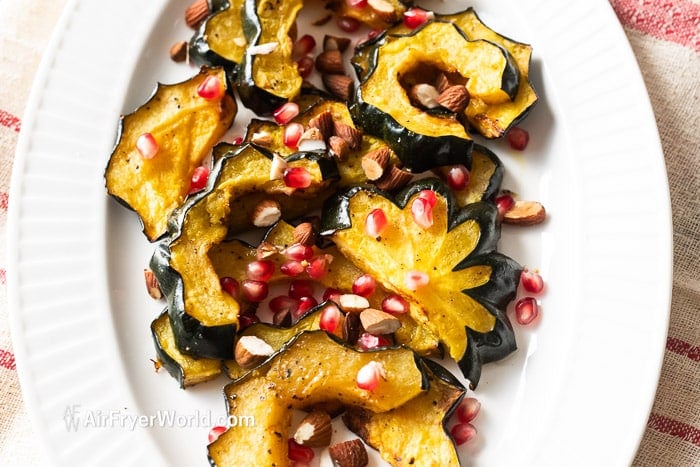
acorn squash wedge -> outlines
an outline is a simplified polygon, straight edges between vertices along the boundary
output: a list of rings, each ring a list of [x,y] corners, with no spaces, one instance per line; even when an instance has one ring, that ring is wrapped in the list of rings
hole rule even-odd
[[[225,7],[213,11],[200,26],[189,42],[189,56],[191,61],[203,65],[224,67],[230,76],[235,77],[247,46],[247,41],[243,29],[241,11],[244,0],[227,0]]]
[[[237,90],[242,103],[259,115],[269,115],[282,104],[297,97],[301,90],[303,79],[299,73],[297,65],[292,56],[293,42],[289,34],[296,20],[297,15],[303,4],[303,0],[244,0],[241,12],[243,30],[248,46],[245,51],[237,79]]]
[[[322,233],[330,236],[340,251],[360,269],[370,274],[387,289],[403,296],[407,301],[419,304],[419,308],[411,308],[411,316],[438,336],[451,358],[460,363],[464,360],[463,373],[468,369],[470,356],[468,349],[468,329],[484,334],[494,331],[497,323],[494,308],[502,311],[515,296],[520,274],[522,268],[515,261],[496,251],[500,230],[495,205],[485,202],[472,203],[461,209],[457,208],[453,196],[447,187],[438,179],[420,179],[408,186],[393,199],[378,190],[366,187],[355,187],[328,200],[324,208],[322,223]],[[365,221],[369,213],[376,209],[382,209],[388,221],[385,229],[376,239],[365,232]],[[414,208],[425,204],[425,199],[433,199],[431,226],[414,220]]]
[[[503,47],[484,40],[470,41],[459,28],[449,22],[433,21],[406,35],[384,35],[374,44],[372,52],[366,59],[368,71],[362,75],[351,109],[353,118],[364,131],[385,140],[397,154],[407,168],[415,172],[420,172],[442,165],[464,163],[464,156],[470,154],[473,142],[464,124],[454,114],[430,112],[413,104],[408,96],[411,84],[433,81],[441,73],[458,75],[472,96],[491,103],[507,102],[512,99],[519,86],[519,74],[512,57]]]
[[[412,1],[390,0],[386,0],[383,5],[383,9],[378,11],[373,8],[371,4],[361,8],[350,6],[347,0],[332,0],[326,2],[326,7],[334,12],[338,18],[352,18],[368,26],[369,28],[378,30],[385,29],[402,20],[402,15],[413,2]]]
[[[229,416],[234,417],[252,417],[255,422],[253,426],[232,426],[208,447],[210,462],[218,466],[281,466],[288,465],[287,448],[294,409],[305,409],[322,403],[337,401],[347,406],[357,406],[376,412],[384,412],[401,406],[429,389],[429,382],[422,359],[406,348],[387,348],[382,350],[361,352],[347,346],[324,331],[303,331],[261,365],[253,369],[243,377],[227,385],[224,390]],[[380,363],[386,375],[374,391],[359,388],[355,382],[357,371],[370,362]]]
[[[475,144],[471,156],[470,180],[464,189],[452,191],[458,207],[463,207],[474,202],[491,200],[497,194],[500,189],[504,173],[504,166],[498,157],[491,151],[487,148],[481,145]]]
[[[376,413],[366,409],[354,407],[348,407],[342,417],[346,426],[370,446],[378,450],[384,460],[395,467],[422,466],[456,466],[460,464],[453,439],[448,433],[446,424],[465,395],[465,389],[455,377],[433,361],[424,360],[430,385],[429,390],[417,396],[408,403],[387,412]]]
[[[273,154],[253,145],[245,144],[218,159],[210,176],[207,188],[192,198],[171,218],[169,237],[158,245],[151,259],[151,266],[166,298],[177,345],[181,352],[192,356],[225,359],[232,357],[234,337],[241,307],[237,300],[222,290],[220,279],[208,255],[213,248],[225,240],[228,234],[232,200],[252,192],[277,193],[287,188],[282,180],[269,180]],[[312,177],[311,187],[294,191],[290,197],[302,192],[306,197],[327,190],[330,183],[338,177],[334,162],[313,153],[299,153],[287,160],[290,167],[304,167]]]
[[[174,336],[167,312],[164,312],[151,323],[151,331],[158,361],[179,384],[182,389],[217,378],[222,373],[222,361],[214,359],[198,359],[181,353],[176,346]]]
[[[143,225],[143,231],[149,240],[153,241],[165,234],[169,215],[187,198],[193,172],[209,154],[215,143],[221,138],[231,125],[237,112],[236,102],[228,92],[224,72],[221,68],[203,68],[198,74],[181,83],[169,85],[159,84],[152,97],[135,111],[121,118],[118,138],[105,171],[107,192],[120,202],[137,213]],[[197,88],[208,78],[218,79],[224,91],[216,98],[206,99],[198,95]],[[142,156],[137,148],[137,142],[142,136],[150,134],[155,141],[155,155],[150,154],[148,158]]]

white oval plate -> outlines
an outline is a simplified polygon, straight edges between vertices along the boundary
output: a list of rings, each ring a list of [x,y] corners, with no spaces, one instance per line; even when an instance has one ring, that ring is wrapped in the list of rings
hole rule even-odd
[[[534,46],[532,77],[542,99],[522,126],[530,131],[532,141],[524,153],[516,153],[501,142],[488,144],[502,157],[508,171],[503,186],[544,203],[550,215],[546,224],[529,229],[503,227],[502,249],[524,265],[541,268],[548,287],[542,299],[543,317],[536,326],[517,329],[520,350],[506,360],[486,367],[477,394],[484,407],[476,423],[480,436],[461,450],[464,465],[493,466],[628,465],[634,457],[653,400],[667,329],[671,276],[671,235],[668,187],[657,130],[640,73],[625,36],[606,0],[584,2],[483,0],[472,4],[485,22],[498,31]],[[76,0],[68,3],[36,79],[24,120],[14,168],[8,231],[9,285],[13,338],[25,400],[50,459],[61,465],[207,465],[205,444],[209,428],[225,414],[220,380],[182,392],[164,371],[154,375],[149,325],[162,306],[147,297],[141,273],[152,252],[135,216],[106,197],[102,174],[114,141],[118,116],[146,100],[157,81],[178,82],[195,72],[191,67],[173,64],[166,56],[171,43],[191,36],[181,20],[187,2],[166,0],[103,2]],[[466,1],[424,3],[439,10],[466,8]],[[234,133],[245,125],[245,112],[240,112]]]

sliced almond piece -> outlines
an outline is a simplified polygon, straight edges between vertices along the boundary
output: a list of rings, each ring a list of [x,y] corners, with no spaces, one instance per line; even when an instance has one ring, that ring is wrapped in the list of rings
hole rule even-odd
[[[334,156],[340,161],[344,161],[350,151],[349,143],[341,137],[333,135],[328,139],[329,147],[333,156]]]
[[[421,83],[414,85],[410,88],[409,95],[410,100],[416,105],[425,109],[433,109],[440,106],[438,99],[440,94],[434,86],[426,83]]]
[[[445,73],[440,73],[435,81],[435,88],[437,89],[439,93],[441,93],[446,89],[451,86],[452,86],[452,84],[449,80],[449,79]]]
[[[438,95],[437,101],[441,106],[455,113],[461,113],[468,106],[470,96],[466,86],[455,85],[448,87]]]
[[[296,243],[309,246],[315,243],[316,236],[314,228],[312,222],[302,222],[294,228],[293,233],[293,237],[294,243]]]
[[[238,339],[234,348],[234,357],[239,366],[246,369],[252,368],[274,353],[274,349],[267,343],[258,337],[250,335],[251,336],[243,336]]]
[[[546,217],[546,211],[543,205],[536,201],[516,201],[511,209],[505,212],[502,221],[508,224],[521,225],[525,226],[538,224],[544,221]]]
[[[252,222],[255,227],[269,227],[279,220],[281,216],[281,205],[276,201],[269,198],[258,203],[255,207],[252,214]]]
[[[274,154],[273,157],[270,170],[270,180],[278,180],[283,179],[284,173],[288,166],[287,162],[283,158],[277,154]]]
[[[162,299],[163,295],[161,290],[157,279],[154,273],[151,269],[145,268],[144,271],[144,277],[147,290],[148,294],[154,299],[157,300]]]
[[[380,179],[376,181],[375,185],[381,190],[390,192],[401,188],[408,184],[413,177],[413,174],[397,167],[398,166],[392,164],[384,173]]]
[[[355,439],[335,444],[329,447],[329,454],[333,462],[333,465],[339,467],[363,467],[368,465],[369,461],[366,448],[363,442],[359,439]]]
[[[313,411],[306,415],[297,427],[293,435],[293,439],[299,444],[307,447],[316,448],[325,447],[330,445],[332,434],[331,417],[327,412],[321,411]]]
[[[187,59],[188,49],[188,43],[185,41],[181,41],[174,43],[171,47],[169,51],[169,55],[172,60],[177,63],[183,62]]]
[[[361,165],[365,174],[369,180],[374,181],[382,177],[390,159],[391,151],[388,147],[383,147],[369,152],[362,157]]]
[[[334,123],[333,116],[331,112],[326,110],[314,117],[309,121],[309,128],[317,128],[321,133],[325,141],[328,141],[334,132]]]
[[[323,50],[326,51],[334,50],[338,50],[342,53],[349,47],[351,43],[351,39],[347,37],[341,37],[329,35],[325,35],[323,41]]]
[[[350,312],[359,312],[366,309],[370,307],[368,300],[364,297],[354,294],[341,294],[338,299],[338,304],[343,311]]]
[[[274,256],[281,252],[281,248],[279,248],[273,244],[266,241],[262,241],[256,249],[256,256],[257,260],[263,260]]]
[[[210,12],[208,0],[196,0],[188,6],[185,11],[185,22],[191,29],[196,29],[209,14]]]
[[[269,146],[273,142],[271,133],[266,131],[261,131],[259,132],[254,132],[250,139],[250,142],[263,146]]]
[[[397,12],[395,7],[389,2],[385,0],[368,0],[368,5],[379,18],[388,23],[392,23],[397,21]]]
[[[349,101],[352,95],[354,87],[354,82],[352,78],[343,74],[338,74],[324,73],[322,76],[322,80],[326,90],[339,99],[346,101]]]
[[[328,50],[322,52],[316,57],[315,64],[317,70],[322,73],[341,74],[341,75],[345,73],[345,69],[342,54],[339,50]]]
[[[348,144],[350,149],[356,150],[360,148],[362,144],[362,131],[347,124],[340,122],[335,122],[334,129],[336,135],[345,140]]]
[[[401,326],[401,321],[394,316],[381,310],[371,308],[367,308],[360,313],[360,320],[364,329],[371,334],[377,335],[390,334],[398,330]]]

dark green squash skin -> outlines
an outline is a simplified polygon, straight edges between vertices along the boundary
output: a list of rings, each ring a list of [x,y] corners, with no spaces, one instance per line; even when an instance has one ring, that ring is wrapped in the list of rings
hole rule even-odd
[[[157,279],[166,300],[177,347],[182,353],[196,357],[220,359],[224,360],[233,358],[233,346],[237,329],[237,325],[206,326],[186,312],[184,301],[184,284],[180,273],[170,266],[170,244],[179,238],[189,209],[216,189],[225,164],[249,148],[253,148],[270,160],[274,155],[266,149],[252,144],[245,144],[240,146],[229,145],[232,150],[220,155],[213,168],[206,188],[192,197],[173,213],[168,222],[168,236],[157,244],[150,261],[150,267]],[[313,151],[293,154],[286,160],[291,161],[306,158],[317,162],[325,180],[339,177],[334,160]]]
[[[475,143],[474,149],[479,151],[482,154],[486,156],[493,162],[495,169],[491,177],[487,187],[482,194],[481,199],[483,201],[492,201],[500,190],[505,172],[505,168],[499,157],[493,152],[484,146]]]
[[[485,307],[496,319],[496,325],[490,332],[480,333],[467,328],[468,344],[464,356],[457,362],[465,378],[469,379],[472,388],[476,387],[480,377],[482,364],[502,359],[517,349],[514,333],[506,313],[506,307],[515,298],[522,270],[522,266],[512,259],[495,250],[500,239],[500,223],[497,209],[493,203],[485,201],[473,203],[459,209],[449,189],[441,180],[434,178],[425,178],[411,183],[394,197],[371,186],[359,186],[353,187],[329,199],[324,206],[321,222],[321,235],[327,236],[338,230],[346,229],[352,226],[349,210],[349,204],[352,197],[360,191],[369,191],[392,200],[401,209],[405,208],[412,196],[423,190],[432,190],[446,198],[449,222],[448,230],[470,219],[475,219],[482,228],[480,237],[474,250],[465,258],[457,264],[453,270],[458,270],[477,265],[489,265],[492,269],[490,279],[486,284],[462,291]]]

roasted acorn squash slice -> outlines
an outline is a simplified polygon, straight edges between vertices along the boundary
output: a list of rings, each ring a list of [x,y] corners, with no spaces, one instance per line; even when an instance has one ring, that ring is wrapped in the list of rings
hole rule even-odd
[[[487,102],[497,103],[509,101],[517,90],[519,82],[519,74],[512,57],[504,48],[487,41],[469,41],[459,28],[448,22],[432,21],[408,35],[385,35],[376,43],[374,52],[368,58],[368,70],[357,89],[351,109],[353,118],[365,131],[386,141],[398,155],[406,167],[416,172],[421,172],[437,166],[464,163],[464,157],[471,152],[473,142],[463,123],[453,115],[429,112],[412,104],[407,91],[408,82],[427,82],[441,72],[460,76],[471,95]]]
[[[521,269],[517,262],[495,251],[500,235],[496,209],[492,203],[472,203],[461,209],[457,209],[452,195],[445,185],[437,179],[421,179],[410,185],[392,200],[379,191],[364,187],[356,187],[328,200],[324,208],[322,224],[325,234],[329,235],[341,252],[362,270],[370,274],[387,289],[400,294],[409,301],[420,305],[420,314],[411,309],[413,318],[436,334],[452,358],[459,362],[469,355],[467,329],[486,334],[493,331],[497,320],[492,308],[503,310],[515,295]],[[431,227],[421,226],[414,220],[412,209],[424,190],[434,193],[436,203],[432,209],[433,221]],[[377,240],[365,232],[365,220],[373,209],[382,209],[388,221],[386,228]],[[416,272],[428,278],[427,285],[414,287],[406,280]]]
[[[288,464],[287,443],[294,409],[304,409],[335,400],[345,405],[361,407],[376,412],[384,412],[401,406],[427,390],[429,384],[423,361],[407,348],[393,348],[363,352],[352,349],[323,331],[305,331],[245,376],[227,385],[224,391],[230,417],[253,417],[255,425],[231,427],[208,447],[210,461],[216,466],[280,466]],[[360,368],[372,361],[380,363],[386,375],[374,391],[360,389],[356,384],[356,375]]]
[[[406,2],[399,0],[387,0],[383,1],[384,5],[383,11],[378,11],[373,8],[371,4],[361,8],[354,7],[349,5],[347,0],[332,0],[327,2],[326,7],[334,12],[339,18],[351,18],[357,20],[373,29],[379,30],[384,29],[400,21],[404,12],[413,2]]]
[[[458,206],[462,207],[474,202],[490,200],[497,194],[500,189],[504,173],[504,168],[502,163],[498,157],[491,151],[482,145],[475,144],[471,156],[470,178],[466,188],[459,190],[453,190],[454,197]]]
[[[153,96],[134,112],[121,118],[118,140],[109,160],[105,173],[106,184],[108,193],[137,213],[142,222],[145,235],[152,241],[166,233],[168,217],[185,199],[189,191],[192,174],[231,125],[237,111],[235,100],[225,91],[216,99],[206,99],[199,96],[197,89],[204,80],[213,77],[219,80],[222,87],[227,89],[223,68],[203,69],[195,76],[181,83],[170,85],[159,84]],[[157,142],[157,154],[149,159],[142,157],[137,149],[137,139],[149,132]]]
[[[222,371],[222,361],[214,359],[198,359],[181,353],[176,346],[175,339],[167,312],[166,311],[152,322],[151,331],[156,351],[157,359],[172,377],[176,379],[182,389],[204,382],[212,380],[219,376]]]
[[[208,16],[190,40],[189,49],[190,59],[194,62],[204,65],[225,67],[233,77],[236,74],[238,67],[242,61],[247,45],[247,41],[243,29],[241,11],[244,0],[228,0],[225,8],[214,12]]]
[[[278,193],[286,188],[282,180],[270,180],[272,154],[253,145],[246,144],[218,159],[210,177],[208,187],[185,204],[171,220],[171,235],[158,246],[151,260],[151,265],[166,298],[178,347],[182,352],[193,356],[226,359],[232,357],[233,343],[240,310],[240,303],[221,289],[220,278],[208,255],[215,246],[226,239],[229,228],[232,200],[252,192]],[[337,178],[334,161],[309,153],[299,153],[287,160],[291,167],[304,167],[312,176],[312,186],[297,192],[304,192],[306,196],[326,190],[331,182]]]

